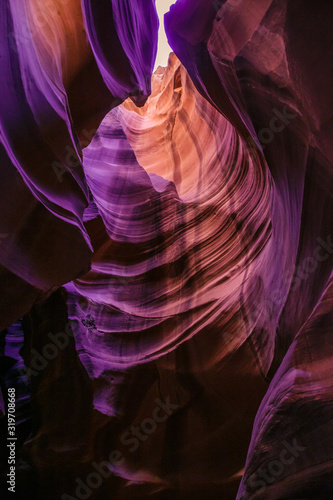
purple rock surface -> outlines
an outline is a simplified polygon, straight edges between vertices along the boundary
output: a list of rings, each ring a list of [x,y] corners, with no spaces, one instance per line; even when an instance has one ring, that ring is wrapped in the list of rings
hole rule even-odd
[[[52,500],[94,499],[99,500],[307,500],[330,500],[333,496],[333,226],[332,222],[333,180],[333,4],[326,0],[178,0],[165,17],[165,29],[172,49],[167,66],[153,71],[157,48],[158,20],[154,0],[3,0],[0,6],[0,352],[1,498]],[[14,473],[10,468],[12,438],[16,437]]]

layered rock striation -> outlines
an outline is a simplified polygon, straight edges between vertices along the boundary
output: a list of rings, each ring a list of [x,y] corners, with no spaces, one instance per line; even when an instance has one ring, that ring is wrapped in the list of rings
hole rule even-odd
[[[152,76],[157,40],[157,17],[153,1],[24,1],[7,0],[1,7],[1,84],[0,115],[1,161],[0,290],[1,355],[5,368],[1,373],[2,400],[0,408],[4,416],[6,387],[17,383],[22,421],[17,475],[20,492],[34,489],[41,499],[95,498],[176,500],[195,499],[329,499],[332,495],[332,347],[332,94],[332,6],[323,0],[314,3],[295,0],[179,0],[165,17],[166,30],[172,49],[167,68],[158,68]]]

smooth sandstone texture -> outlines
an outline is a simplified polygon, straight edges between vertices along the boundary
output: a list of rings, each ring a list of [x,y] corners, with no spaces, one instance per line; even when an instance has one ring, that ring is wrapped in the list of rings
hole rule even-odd
[[[23,312],[27,312],[33,303],[32,297],[45,296],[64,283],[85,272],[89,268],[92,249],[89,236],[83,226],[83,212],[88,203],[89,191],[82,169],[82,146],[86,146],[94,135],[101,120],[108,111],[130,95],[141,105],[150,91],[150,78],[156,52],[158,19],[153,2],[138,0],[133,8],[133,2],[112,1],[81,3],[77,0],[23,0],[7,0],[1,4],[1,51],[0,55],[1,87],[0,111],[1,163],[1,224],[0,271],[4,278],[1,282],[1,295],[7,298],[1,306],[1,328],[8,326]],[[13,305],[6,307],[7,302],[14,302],[14,298],[26,307],[16,310]],[[11,292],[13,279],[18,287]],[[26,301],[27,289],[32,300]],[[146,16],[141,16],[144,3]]]
[[[179,0],[165,17],[167,35],[173,50],[167,68],[159,68],[151,75],[156,52],[157,18],[153,1],[137,1],[7,0],[1,7],[1,79],[0,118],[1,194],[0,257],[1,329],[1,387],[4,400],[7,386],[17,383],[20,421],[17,478],[18,490],[44,500],[78,498],[109,499],[198,500],[331,499],[333,491],[332,366],[332,197],[332,162],[333,6],[328,1],[272,0]]]

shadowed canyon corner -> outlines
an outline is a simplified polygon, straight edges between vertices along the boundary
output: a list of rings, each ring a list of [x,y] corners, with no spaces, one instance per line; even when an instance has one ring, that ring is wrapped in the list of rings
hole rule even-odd
[[[322,0],[155,0],[1,0],[0,17],[0,498],[20,500],[329,500],[333,499],[333,91],[333,2]]]

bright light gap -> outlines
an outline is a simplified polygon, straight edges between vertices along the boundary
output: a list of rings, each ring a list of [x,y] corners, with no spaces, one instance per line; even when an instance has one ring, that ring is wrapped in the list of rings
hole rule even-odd
[[[165,33],[164,22],[164,14],[169,11],[171,5],[175,4],[175,0],[156,0],[156,7],[159,18],[160,23],[158,37],[158,48],[157,55],[155,63],[154,72],[159,65],[163,67],[167,66],[168,58],[169,55],[172,50],[168,43],[167,38]]]

